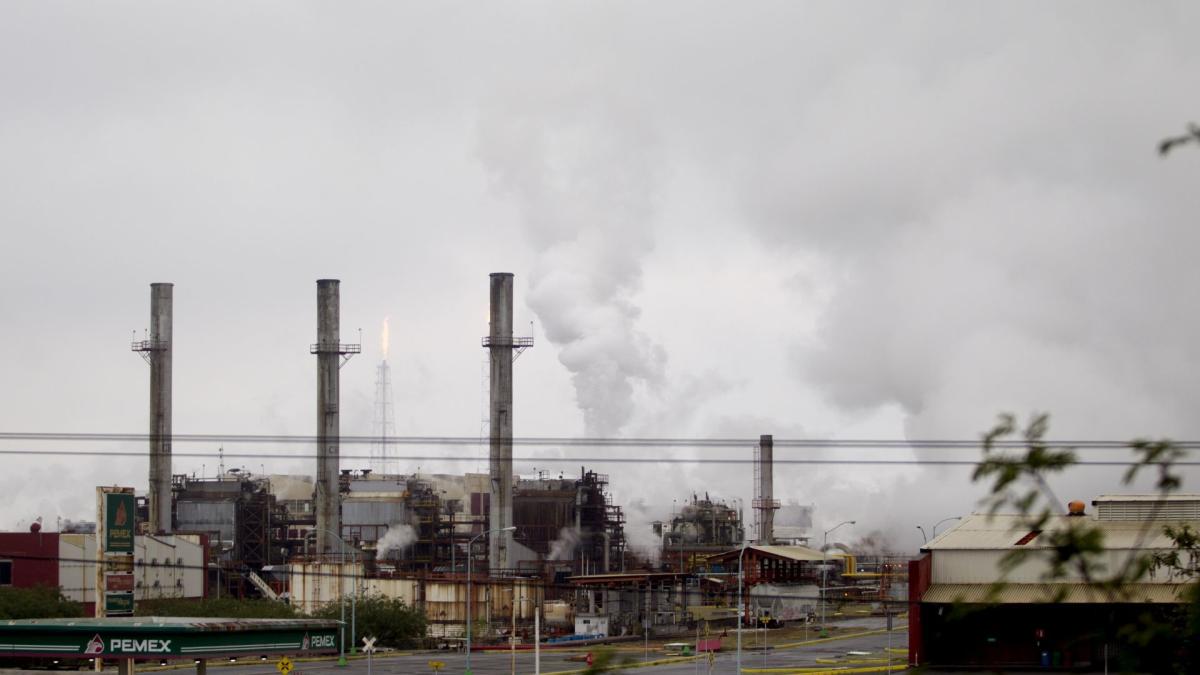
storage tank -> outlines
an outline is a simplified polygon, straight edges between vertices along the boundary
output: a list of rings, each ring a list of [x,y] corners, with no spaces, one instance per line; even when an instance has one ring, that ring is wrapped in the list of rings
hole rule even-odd
[[[543,609],[546,626],[549,628],[565,628],[574,626],[574,613],[573,608],[568,602],[560,600],[553,600],[544,602]]]

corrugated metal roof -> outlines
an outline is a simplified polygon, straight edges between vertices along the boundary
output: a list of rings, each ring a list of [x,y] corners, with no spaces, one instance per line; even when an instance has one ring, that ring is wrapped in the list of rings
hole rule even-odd
[[[800,546],[756,546],[749,547],[749,548],[777,557],[800,561],[818,561],[825,558],[820,551],[806,547]],[[834,553],[828,557],[835,557]]]
[[[1183,595],[1189,584],[1126,584],[1120,597],[1111,597],[1107,591],[1087,583],[1033,584],[1008,583],[999,585],[987,584],[932,584],[922,597],[922,602],[936,604],[964,603],[981,604],[1043,604],[1057,602],[1071,604],[1122,603],[1152,603],[1167,604],[1184,602]]]
[[[774,545],[770,546],[758,545],[746,546],[746,552],[755,551],[761,554],[794,561],[820,561],[826,559],[836,559],[840,556],[845,554],[839,551],[830,553],[824,557],[820,551],[802,546],[788,546]],[[710,559],[716,561],[736,559],[741,555],[741,548],[737,548],[710,557]]]
[[[1103,521],[1175,521],[1200,519],[1200,499],[1193,495],[1170,495],[1176,499],[1154,498],[1120,499],[1108,499],[1102,498],[1095,501],[1097,519]]]
[[[262,619],[191,617],[149,617],[59,618],[11,620],[0,622],[5,629],[32,630],[54,629],[63,631],[90,632],[102,628],[118,628],[124,631],[135,632],[169,631],[200,632],[219,632],[265,630],[308,630],[329,629],[337,627],[338,621],[319,619]]]
[[[1106,549],[1127,549],[1158,550],[1171,548],[1173,544],[1163,532],[1164,521],[1105,521],[1089,517],[1053,516],[1044,527],[1044,532],[1018,547],[1016,543],[1030,533],[1024,516],[1005,514],[972,514],[927,543],[922,549],[931,551],[983,549],[988,550],[1020,548],[1033,549],[1046,548],[1047,542],[1046,532],[1051,532],[1082,524],[1103,530]],[[1200,521],[1189,521],[1199,526]]]
[[[1200,494],[1194,493],[1177,493],[1164,495],[1156,494],[1106,495],[1102,495],[1093,500],[1092,504],[1096,505],[1102,502],[1140,502],[1181,501],[1200,501]]]
[[[567,579],[574,584],[597,584],[631,582],[645,580],[663,580],[681,578],[691,576],[690,573],[682,572],[627,572],[625,573],[613,573],[572,576]]]

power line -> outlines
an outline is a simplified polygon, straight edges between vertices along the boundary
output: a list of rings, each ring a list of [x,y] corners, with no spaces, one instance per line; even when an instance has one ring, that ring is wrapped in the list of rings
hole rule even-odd
[[[542,446],[629,447],[738,448],[757,445],[759,438],[637,437],[513,437],[512,445]],[[977,450],[982,446],[982,439],[863,439],[808,438],[804,439],[774,439],[774,448],[932,449]],[[73,433],[51,432],[0,432],[1,441],[149,442],[151,434],[89,432]],[[318,437],[310,435],[268,434],[177,434],[171,436],[173,443],[265,443],[316,444]],[[388,436],[388,443],[398,445],[485,445],[490,442],[486,436]],[[1126,440],[1085,439],[1044,440],[1040,445],[1078,449],[1129,449],[1131,442]],[[373,435],[344,435],[337,438],[340,444],[349,445],[378,443],[378,437]],[[1029,443],[1022,439],[998,439],[991,444],[997,448],[1024,448]],[[1200,449],[1200,441],[1170,441],[1174,446],[1184,449]]]
[[[756,460],[750,456],[735,458],[691,458],[658,456],[622,457],[573,456],[569,457],[540,456],[513,457],[514,462],[573,464],[580,462],[630,464],[709,464],[728,465],[751,464]],[[906,466],[910,465],[975,467],[981,460],[936,459],[928,458],[884,459],[811,458],[793,459],[776,457],[772,462],[777,465],[839,465]],[[0,455],[35,457],[42,456],[115,457],[146,457],[146,451],[102,450],[62,450],[0,449]],[[224,459],[300,459],[317,461],[316,453],[291,453],[285,454],[237,452],[223,451]],[[477,462],[476,458],[441,455],[394,455],[393,459],[399,461],[468,463]],[[1137,459],[1125,460],[1078,460],[1069,466],[1127,467]],[[216,458],[217,451],[207,452],[172,452],[172,458]],[[1152,466],[1200,466],[1200,461],[1148,462]],[[371,461],[370,454],[342,455],[338,459]]]

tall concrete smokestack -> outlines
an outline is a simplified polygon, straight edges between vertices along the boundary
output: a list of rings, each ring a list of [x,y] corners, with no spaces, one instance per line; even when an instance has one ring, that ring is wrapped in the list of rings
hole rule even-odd
[[[512,492],[513,482],[512,451],[513,357],[533,345],[533,338],[513,338],[513,273],[491,273],[490,278],[490,306],[489,335],[483,339],[483,346],[489,348],[490,362],[490,441],[489,464],[490,482],[489,531],[512,527]],[[531,552],[514,542],[511,531],[489,535],[489,569],[492,573],[515,568],[520,560],[532,556]]]
[[[773,498],[773,435],[761,435],[759,444],[756,450],[755,465],[755,498],[752,505],[758,512],[758,545],[771,545],[773,541],[773,523],[774,511],[779,508],[779,502]]]
[[[491,273],[490,278],[490,313],[489,330],[490,366],[490,446],[489,461],[490,485],[489,530],[498,530],[512,526],[512,440],[513,286],[513,275],[509,273]],[[508,531],[489,535],[489,570],[494,571],[511,568],[509,553],[512,536]]]
[[[339,407],[340,367],[349,354],[359,353],[361,345],[340,344],[340,314],[339,279],[322,279],[317,281],[317,343],[310,346],[310,352],[318,355],[317,382],[317,471],[314,494],[314,505],[316,513],[316,546],[318,555],[341,549],[334,535],[341,536],[339,473],[340,448]]]
[[[150,396],[149,429],[150,458],[149,467],[149,531],[155,533],[170,533],[172,529],[172,493],[171,489],[172,469],[171,447],[172,443],[172,361],[173,283],[151,283],[151,322],[149,339],[142,343],[142,351],[150,363]]]

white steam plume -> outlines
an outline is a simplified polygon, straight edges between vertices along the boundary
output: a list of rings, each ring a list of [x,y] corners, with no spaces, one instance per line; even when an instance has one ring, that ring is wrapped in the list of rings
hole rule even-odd
[[[479,154],[501,191],[515,199],[528,235],[538,253],[531,277],[528,305],[538,317],[547,338],[559,348],[559,361],[570,370],[587,435],[593,436],[616,435],[632,420],[638,390],[662,385],[665,351],[636,327],[640,311],[633,299],[642,282],[642,262],[654,246],[651,230],[656,180],[650,159],[655,140],[638,115],[623,114],[618,104],[596,106],[584,90],[549,93],[547,100],[528,100],[496,106],[480,125]]]
[[[626,521],[624,533],[629,550],[636,556],[649,563],[652,567],[656,567],[660,564],[661,556],[661,541],[660,536],[654,533],[648,507],[644,501],[639,499],[629,503],[625,510]]]
[[[549,560],[571,560],[580,540],[580,536],[578,531],[573,528],[564,527],[560,530],[559,537],[551,543],[549,555]]]
[[[405,524],[393,524],[381,539],[376,543],[376,559],[382,560],[393,550],[400,551],[412,544],[416,538],[416,533],[412,526]]]

